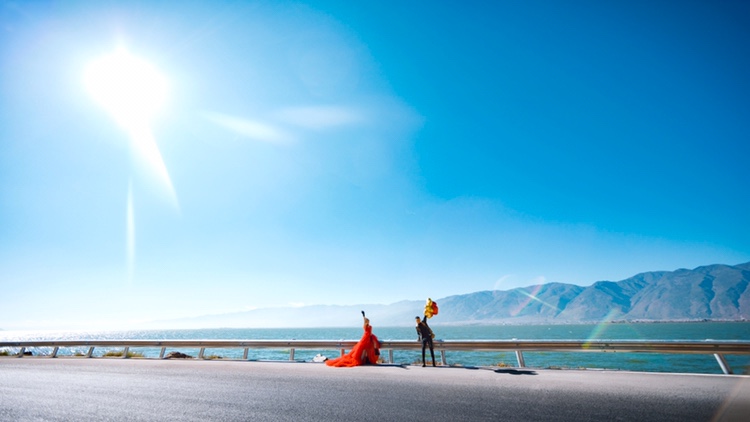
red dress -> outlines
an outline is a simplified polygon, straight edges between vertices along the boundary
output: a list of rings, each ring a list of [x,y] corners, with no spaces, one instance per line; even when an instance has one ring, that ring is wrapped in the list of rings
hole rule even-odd
[[[378,355],[375,348],[379,348],[379,342],[376,336],[372,334],[372,328],[369,324],[364,327],[364,333],[362,337],[350,352],[338,358],[327,360],[325,365],[337,367],[351,367],[366,364],[376,364],[378,359]]]

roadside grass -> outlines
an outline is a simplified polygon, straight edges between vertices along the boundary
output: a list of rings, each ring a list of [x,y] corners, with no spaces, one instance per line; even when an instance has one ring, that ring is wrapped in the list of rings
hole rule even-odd
[[[111,350],[111,351],[104,352],[103,357],[123,357],[124,355],[124,351],[122,350]],[[128,351],[127,356],[129,358],[141,358],[145,357],[143,353],[139,352],[136,352]]]
[[[417,360],[413,362],[412,365],[416,366],[420,366],[424,363],[420,360]],[[436,366],[443,366],[441,361],[440,360],[436,360],[435,362]],[[427,365],[432,366],[432,361],[429,359],[427,359],[425,363]],[[455,366],[453,365],[447,365],[450,366]]]
[[[225,358],[221,357],[223,356],[211,354],[213,355],[205,355],[204,354],[203,359],[208,360],[220,360]]]

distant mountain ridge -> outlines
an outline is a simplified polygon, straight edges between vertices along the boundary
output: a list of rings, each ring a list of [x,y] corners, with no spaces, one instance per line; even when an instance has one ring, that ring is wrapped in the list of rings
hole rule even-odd
[[[584,323],[608,321],[639,321],[750,320],[750,262],[738,265],[711,265],[698,267],[692,270],[660,271],[642,273],[618,282],[600,281],[586,287],[561,283],[549,283],[504,291],[483,291],[436,299],[440,307],[439,315],[432,320],[433,325],[484,324],[543,324]],[[366,310],[373,323],[382,326],[401,326],[413,324],[414,317],[423,311],[424,302],[407,300],[387,305],[367,305],[341,306],[321,305],[292,308],[270,308],[219,315],[213,315],[155,323],[160,326],[199,328],[235,327],[239,328],[262,327],[322,327],[351,326],[361,308]]]
[[[551,283],[506,291],[481,292],[448,297],[441,300],[443,318],[452,322],[469,323],[564,323],[614,321],[653,321],[712,320],[750,320],[750,262],[739,265],[712,265],[699,267],[692,270],[682,269],[670,272],[662,271],[642,273],[619,282],[599,281],[587,287],[558,283]]]

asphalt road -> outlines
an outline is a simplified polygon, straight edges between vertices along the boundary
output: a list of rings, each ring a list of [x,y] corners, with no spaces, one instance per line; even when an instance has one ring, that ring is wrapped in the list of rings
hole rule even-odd
[[[75,358],[0,358],[0,420],[7,421],[151,421],[155,420],[224,421],[490,421],[750,421],[750,376],[664,374],[582,370],[477,369],[442,367],[384,366],[333,368],[313,363]]]

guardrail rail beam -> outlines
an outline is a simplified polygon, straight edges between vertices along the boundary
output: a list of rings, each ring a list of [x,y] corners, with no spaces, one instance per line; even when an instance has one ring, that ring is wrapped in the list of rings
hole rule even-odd
[[[750,341],[723,340],[719,341],[608,340],[597,341],[569,340],[443,340],[435,342],[435,348],[440,352],[442,365],[447,365],[446,353],[456,351],[496,352],[498,351],[515,353],[519,367],[526,367],[523,352],[608,352],[713,355],[724,374],[733,374],[725,355],[750,355]],[[58,357],[60,348],[71,348],[88,347],[87,358],[93,358],[95,347],[114,348],[125,347],[123,358],[127,358],[130,348],[139,347],[160,348],[159,358],[163,359],[167,348],[200,348],[198,359],[204,359],[206,348],[243,348],[243,360],[248,360],[248,348],[289,350],[289,360],[294,361],[296,349],[339,350],[341,357],[356,344],[355,340],[224,340],[203,339],[183,340],[126,340],[52,340],[0,341],[0,349],[19,349],[18,353],[10,355],[16,357],[23,357],[26,351],[34,348],[53,347],[51,357]],[[381,340],[381,350],[388,350],[388,363],[394,363],[394,350],[418,351],[422,348],[419,342],[404,340]]]

